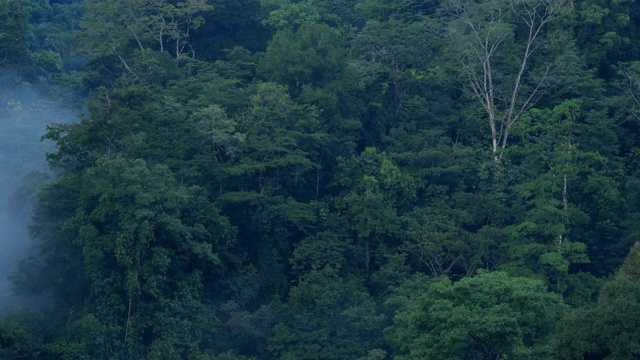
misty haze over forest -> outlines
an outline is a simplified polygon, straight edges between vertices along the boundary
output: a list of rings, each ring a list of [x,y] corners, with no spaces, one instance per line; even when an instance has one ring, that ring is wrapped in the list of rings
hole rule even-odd
[[[52,142],[40,140],[46,131],[46,126],[52,122],[66,123],[74,120],[75,116],[72,111],[62,109],[60,105],[54,103],[42,88],[16,83],[16,76],[6,73],[0,75],[0,123],[2,130],[0,137],[0,308],[25,303],[12,295],[12,286],[8,278],[11,274],[17,261],[26,255],[32,243],[28,228],[30,224],[31,209],[35,204],[35,194],[23,200],[30,200],[29,203],[11,201],[18,191],[30,192],[37,190],[32,187],[38,183],[33,181],[49,176],[49,169],[44,155],[53,150]]]

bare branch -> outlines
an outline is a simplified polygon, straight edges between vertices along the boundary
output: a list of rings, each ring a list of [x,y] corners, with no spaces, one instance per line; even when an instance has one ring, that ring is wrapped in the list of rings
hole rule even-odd
[[[529,64],[533,55],[542,47],[546,46],[552,42],[546,39],[541,39],[544,30],[550,22],[562,15],[567,6],[566,1],[530,0],[491,0],[479,3],[466,0],[452,0],[449,4],[450,12],[460,20],[463,28],[453,29],[449,33],[463,40],[461,49],[463,68],[467,74],[470,91],[480,103],[488,116],[492,139],[492,148],[496,161],[500,161],[503,152],[506,147],[510,128],[518,121],[523,113],[534,105],[545,86],[547,78],[552,68],[557,64],[554,60],[547,65],[542,77],[532,84],[528,80]],[[522,51],[519,56],[518,71],[514,74],[504,98],[496,92],[496,71],[493,66],[494,61],[506,39],[512,36],[514,23],[519,23],[527,29]],[[530,85],[528,93],[522,93],[526,85]],[[468,36],[470,40],[464,40]]]

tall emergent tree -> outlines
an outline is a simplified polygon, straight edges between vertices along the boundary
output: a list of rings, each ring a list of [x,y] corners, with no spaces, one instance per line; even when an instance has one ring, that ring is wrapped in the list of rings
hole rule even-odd
[[[491,131],[492,150],[496,161],[500,161],[507,144],[510,129],[520,118],[524,112],[535,104],[549,83],[551,71],[560,66],[561,57],[552,55],[543,52],[559,40],[549,30],[550,24],[566,13],[569,4],[565,1],[527,0],[492,0],[479,2],[464,0],[454,0],[449,2],[449,10],[457,19],[451,23],[448,34],[453,39],[457,50],[461,55],[461,61],[468,84],[469,92],[482,106],[488,118]]]
[[[136,51],[141,52],[142,61],[136,60],[144,64],[149,50],[156,50],[162,53],[168,53],[177,60],[184,56],[195,56],[195,51],[189,44],[189,39],[191,32],[203,24],[204,20],[201,13],[214,9],[206,0],[192,0],[182,1],[160,0],[146,1],[142,0],[126,1],[103,1],[89,0],[85,7],[86,14],[81,25],[84,30],[81,37],[85,44],[85,50],[96,56],[115,56],[126,70],[139,81],[141,77],[133,68],[132,52]]]

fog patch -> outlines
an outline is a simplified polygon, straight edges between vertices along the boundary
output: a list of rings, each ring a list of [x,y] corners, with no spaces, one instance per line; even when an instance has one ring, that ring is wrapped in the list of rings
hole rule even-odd
[[[53,150],[53,144],[48,141],[44,142],[40,140],[46,131],[46,126],[52,122],[63,123],[75,120],[74,111],[58,106],[46,95],[46,91],[28,84],[17,83],[16,78],[8,74],[0,74],[0,310],[25,305],[24,300],[13,295],[11,283],[7,277],[12,273],[17,261],[26,255],[33,242],[28,232],[34,196],[24,196],[19,192],[35,188],[28,182],[41,181],[48,176],[49,171],[45,157],[46,153]]]

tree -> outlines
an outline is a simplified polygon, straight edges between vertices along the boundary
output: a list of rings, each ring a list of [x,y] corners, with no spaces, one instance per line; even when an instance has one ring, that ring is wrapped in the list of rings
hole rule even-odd
[[[572,28],[575,34],[576,44],[582,53],[586,65],[595,70],[600,78],[608,80],[615,76],[615,69],[618,63],[637,60],[639,53],[637,49],[638,37],[638,28],[637,15],[639,10],[637,1],[620,3],[613,1],[588,0],[573,4],[572,15],[564,25]]]
[[[24,262],[16,277],[17,287],[24,292],[50,292],[61,317],[69,324],[64,330],[72,340],[86,349],[87,356],[95,358],[147,356],[158,359],[160,353],[173,354],[173,358],[180,358],[199,346],[215,322],[213,302],[220,275],[225,269],[227,251],[233,246],[234,230],[207,199],[201,188],[180,186],[167,168],[161,165],[149,166],[143,161],[117,158],[112,160],[102,159],[79,175],[68,174],[45,190],[39,210],[42,214],[53,210],[46,207],[67,207],[55,233],[47,232],[40,235],[40,260]],[[84,327],[96,332],[88,344],[73,337],[73,329]],[[75,178],[77,196],[71,197],[65,187],[70,178]],[[48,202],[61,195],[68,197],[70,202],[62,205]],[[45,229],[52,218],[46,217],[35,223],[36,228]],[[68,264],[61,263],[66,256]]]
[[[337,270],[329,264],[321,268],[312,270],[305,274],[296,285],[290,289],[288,302],[281,307],[281,321],[275,326],[273,335],[269,340],[269,346],[274,357],[287,360],[302,359],[326,360],[333,359],[346,359],[355,360],[366,355],[379,344],[383,316],[376,314],[375,304],[359,279],[351,276],[340,277]]]
[[[375,148],[367,148],[359,156],[348,159],[339,158],[338,170],[335,177],[335,184],[345,189],[340,196],[336,198],[335,205],[342,219],[347,220],[346,225],[353,238],[358,240],[353,252],[358,256],[357,262],[361,264],[368,275],[376,263],[374,255],[379,247],[385,244],[392,246],[397,245],[400,231],[398,211],[400,207],[410,207],[415,199],[418,185],[415,180],[393,163],[387,154],[378,152]]]
[[[290,28],[295,28],[307,23],[317,23],[322,19],[319,9],[313,0],[308,0],[292,2],[291,0],[283,1],[261,0],[261,4],[263,8],[267,9],[268,15],[264,21],[265,25],[268,25],[276,29]]]
[[[294,96],[298,96],[305,86],[322,87],[334,80],[344,72],[345,59],[344,41],[334,29],[324,24],[306,23],[296,30],[286,29],[280,30],[274,35],[258,68],[259,74],[271,81],[277,82],[287,86]]]
[[[347,33],[353,30],[354,24],[349,22],[357,21],[356,15],[353,8],[353,0],[336,2],[330,2],[314,0],[260,0],[263,10],[267,14],[262,23],[278,30],[285,29],[295,29],[301,26],[315,23],[318,24],[326,24],[332,27],[336,31]]]
[[[535,105],[543,90],[549,86],[550,74],[561,65],[562,57],[557,54],[545,54],[541,57],[537,55],[556,43],[558,34],[550,33],[548,27],[568,10],[568,3],[564,1],[492,0],[480,3],[463,0],[455,0],[448,3],[451,14],[457,18],[447,35],[452,38],[460,54],[464,73],[468,80],[469,93],[479,102],[488,117],[491,134],[492,150],[496,161],[500,161],[507,144],[510,128],[519,120],[526,110]],[[511,59],[514,53],[518,54],[515,63]]]
[[[258,83],[254,93],[250,99],[250,106],[236,117],[238,132],[246,135],[243,148],[244,156],[235,158],[233,162],[227,163],[225,172],[235,177],[244,176],[243,186],[234,188],[240,190],[256,191],[262,195],[266,191],[287,188],[287,193],[300,195],[308,199],[318,195],[319,187],[316,170],[320,167],[320,152],[327,139],[317,107],[295,103],[288,94],[285,87],[274,83]],[[310,186],[300,187],[305,183]]]
[[[599,159],[597,155],[590,156],[578,146],[576,133],[588,115],[582,110],[586,107],[578,100],[568,100],[550,110],[531,109],[512,130],[520,137],[521,144],[513,146],[511,153],[515,161],[520,159],[519,168],[526,176],[526,180],[514,187],[515,193],[526,205],[524,216],[518,224],[508,227],[513,239],[506,247],[515,263],[508,265],[521,270],[528,269],[544,273],[550,281],[555,282],[556,289],[562,297],[570,264],[588,263],[585,244],[570,238],[571,230],[584,215],[570,198],[570,193],[576,189],[575,180],[590,167],[584,163],[586,159]]]
[[[235,155],[242,151],[242,147],[246,139],[246,134],[236,131],[237,121],[228,118],[225,110],[218,105],[212,105],[196,112],[193,116],[193,120],[196,121],[200,132],[204,135],[213,155],[221,162],[225,162],[225,159]]]
[[[640,318],[640,243],[636,243],[632,247],[626,260],[614,278],[603,286],[599,295],[597,306],[589,309],[582,309],[572,313],[562,319],[557,330],[556,353],[560,359],[632,359],[640,356],[640,331],[638,325]]]
[[[22,71],[28,71],[31,63],[28,38],[31,27],[29,23],[29,18],[31,9],[28,5],[29,2],[24,0],[0,0],[0,16],[3,20],[0,23],[0,67],[18,69]]]
[[[347,62],[346,37],[328,25],[308,22],[295,29],[285,28],[275,33],[257,67],[257,74],[270,81],[286,86],[292,100],[301,105],[313,106],[322,121],[322,130],[330,135],[319,154],[318,162],[331,165],[332,160],[339,155],[352,154],[355,133],[362,128],[358,117],[362,107],[361,100],[355,95],[358,90],[357,80]],[[321,175],[319,170],[316,175]]]
[[[143,0],[125,1],[120,0],[107,2],[90,0],[85,4],[85,15],[81,24],[83,31],[80,35],[80,39],[84,42],[86,51],[96,57],[107,56],[115,56],[126,70],[135,80],[140,81],[140,73],[133,70],[132,53],[136,50],[142,53],[142,59],[151,50],[170,53],[172,57],[178,61],[184,56],[195,57],[195,50],[189,44],[188,40],[192,31],[202,25],[204,20],[200,14],[214,8],[205,0],[188,0],[184,1],[166,0],[147,1]],[[150,64],[154,63],[152,58]]]
[[[11,311],[3,314],[2,318],[0,318],[0,358],[8,360],[19,360],[32,359],[36,360],[45,359],[47,354],[44,350],[42,337],[37,328],[39,324],[35,313],[27,311]]]
[[[354,39],[352,47],[353,56],[357,58],[353,66],[357,69],[362,90],[367,101],[369,113],[366,119],[366,125],[363,130],[371,133],[370,137],[387,137],[387,142],[395,145],[398,141],[394,136],[396,131],[403,126],[413,125],[411,120],[418,117],[421,124],[430,120],[421,113],[423,109],[417,107],[434,98],[434,102],[442,101],[441,94],[436,94],[440,89],[434,91],[425,84],[435,86],[439,83],[437,66],[434,62],[434,54],[441,43],[437,37],[429,31],[429,25],[426,21],[408,23],[398,20],[392,20],[382,23],[371,21],[367,23]]]
[[[526,356],[543,356],[548,355],[546,347],[554,325],[565,308],[557,297],[547,292],[545,284],[539,280],[520,277],[511,277],[502,272],[479,273],[474,278],[466,278],[454,283],[445,278],[431,285],[420,301],[420,308],[410,311],[408,327],[391,331],[393,343],[398,346],[399,354],[398,359],[505,359]]]
[[[225,54],[231,49],[238,48],[243,48],[252,53],[263,51],[272,34],[262,22],[263,18],[260,0],[240,0],[236,1],[218,0],[208,0],[207,3],[213,6],[215,10],[203,14],[204,22],[200,27],[192,32],[190,38],[190,44],[197,50],[196,57],[211,62],[228,58]]]

